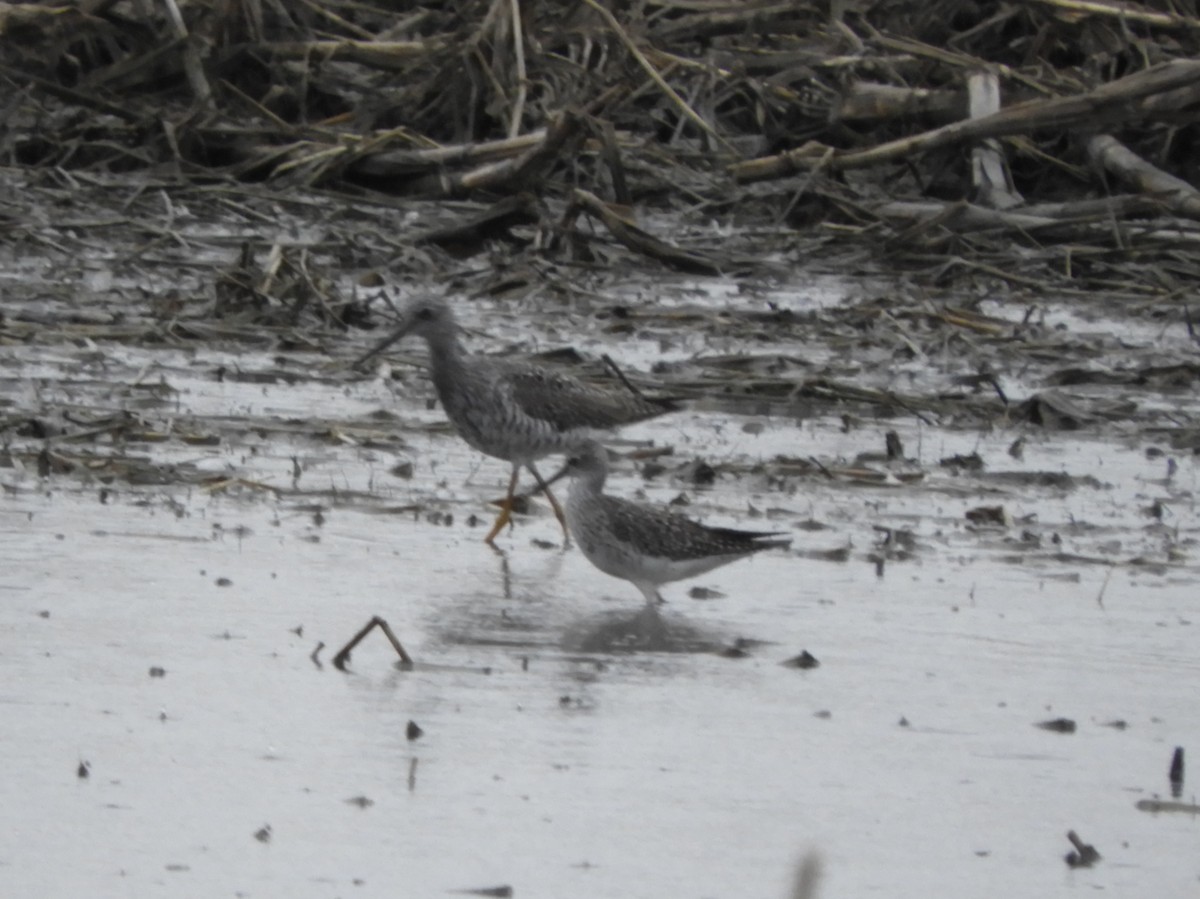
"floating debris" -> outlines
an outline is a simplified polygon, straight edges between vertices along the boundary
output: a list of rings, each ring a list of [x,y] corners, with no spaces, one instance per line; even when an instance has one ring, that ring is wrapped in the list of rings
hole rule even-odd
[[[1073,734],[1076,730],[1076,722],[1069,718],[1059,718],[1038,722],[1035,726],[1041,729],[1057,733],[1066,734]]]
[[[996,525],[1006,528],[1012,526],[1012,520],[1003,506],[981,506],[967,510],[965,517],[974,525]]]
[[[803,670],[809,670],[820,666],[820,664],[817,658],[811,654],[808,650],[804,650],[800,654],[781,663],[782,666]]]
[[[368,622],[334,657],[333,661],[334,667],[343,672],[352,651],[374,628],[378,627],[385,635],[399,656],[399,665],[406,670],[410,670],[414,664],[412,658],[403,647],[386,621],[378,616],[374,616]]]
[[[1184,752],[1183,747],[1175,747],[1169,769],[1169,779],[1172,795],[1176,800],[1181,796],[1184,782]]]
[[[1167,812],[1184,813],[1192,815],[1200,815],[1200,804],[1154,799],[1143,799],[1135,803],[1135,808],[1142,811],[1154,813]]]
[[[1064,859],[1070,868],[1090,867],[1100,860],[1100,854],[1092,845],[1083,843],[1073,830],[1066,834],[1074,849],[1066,854]]]

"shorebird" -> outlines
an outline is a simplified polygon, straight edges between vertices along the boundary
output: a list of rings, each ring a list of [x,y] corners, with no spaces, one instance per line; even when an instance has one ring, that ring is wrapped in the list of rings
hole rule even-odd
[[[444,299],[426,297],[412,300],[401,310],[400,325],[391,335],[355,362],[356,367],[408,335],[421,337],[429,344],[431,376],[440,402],[459,435],[476,450],[511,463],[512,471],[507,493],[500,512],[484,541],[490,545],[510,519],[521,467],[531,473],[546,496],[566,536],[568,528],[564,512],[534,463],[545,456],[566,452],[597,433],[678,410],[678,401],[668,398],[647,398],[631,389],[618,391],[604,390],[530,364],[472,355],[461,345],[454,311]]]
[[[566,506],[567,522],[579,548],[595,567],[614,577],[630,581],[643,595],[649,607],[663,601],[658,588],[663,584],[692,577],[767,549],[787,547],[792,541],[781,533],[747,531],[706,526],[681,515],[603,494],[607,473],[607,451],[593,440],[580,444],[568,459],[566,472],[573,478]]]

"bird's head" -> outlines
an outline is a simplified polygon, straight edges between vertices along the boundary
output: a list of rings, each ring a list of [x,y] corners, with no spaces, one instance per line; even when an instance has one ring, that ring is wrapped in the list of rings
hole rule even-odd
[[[584,478],[599,476],[603,478],[607,471],[607,450],[599,443],[595,441],[587,441],[581,443],[572,450],[566,461],[566,472],[569,476]]]
[[[457,325],[452,309],[444,299],[437,297],[418,297],[408,302],[400,311],[398,324],[391,334],[372,349],[357,360],[355,366],[360,366],[395,343],[410,335],[424,338],[432,344],[444,341],[453,341],[456,335]]]

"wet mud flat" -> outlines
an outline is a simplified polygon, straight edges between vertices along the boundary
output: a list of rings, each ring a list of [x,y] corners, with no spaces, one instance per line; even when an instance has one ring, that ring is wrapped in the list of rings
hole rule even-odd
[[[272,272],[270,251],[243,252],[235,222],[182,214],[187,198],[134,191],[124,218],[104,214],[109,188],[66,200],[92,217],[37,256],[6,254],[0,350],[0,569],[5,765],[0,880],[23,894],[433,895],[509,887],[515,895],[663,896],[788,895],[801,857],[819,857],[821,894],[1061,895],[1089,889],[1185,896],[1200,877],[1186,764],[1173,798],[1170,761],[1200,733],[1196,704],[1196,351],[1185,310],[1173,303],[996,289],[972,298],[882,269],[856,250],[800,262],[758,235],[734,236],[789,262],[768,276],[709,278],[627,268],[556,268],[538,281],[486,266],[464,266],[438,280],[379,258],[342,258],[319,234],[328,197],[245,196],[245,210],[275,215],[294,236],[275,275],[295,278],[294,303],[260,301],[245,285]],[[641,607],[636,589],[602,575],[567,548],[544,500],[534,497],[496,553],[481,544],[508,468],[471,452],[448,428],[423,368],[424,347],[401,344],[366,372],[349,364],[384,333],[392,304],[429,288],[456,295],[473,350],[531,357],[599,384],[611,380],[606,354],[639,389],[686,397],[687,410],[621,432],[611,492],[676,506],[708,522],[789,532],[794,545],[665,589],[668,644],[651,653],[596,641]],[[381,636],[364,641],[341,674],[331,654],[374,614],[386,618],[417,662],[404,672]],[[1100,858],[1072,868],[1070,830]],[[171,216],[164,242],[147,248],[144,229]],[[401,213],[371,210],[402,234]],[[817,667],[788,664],[807,651]]]
[[[407,14],[363,4],[101,3],[0,5],[0,706],[0,893],[7,896],[833,896],[1193,895],[1196,890],[1196,561],[1196,145],[1200,29],[1185,8],[1045,0],[1035,4],[775,4],[429,3]],[[422,290],[453,297],[474,351],[534,359],[599,385],[618,382],[607,356],[635,389],[685,398],[687,410],[621,432],[610,488],[718,524],[787,532],[793,545],[673,586],[649,641],[637,590],[601,575],[564,542],[544,499],[532,498],[496,553],[481,545],[508,471],[464,447],[433,400],[421,345],[398,344],[365,371],[350,364],[385,333],[397,305]],[[372,632],[339,671],[333,653],[375,615],[386,620],[416,661],[403,671],[384,637]]]

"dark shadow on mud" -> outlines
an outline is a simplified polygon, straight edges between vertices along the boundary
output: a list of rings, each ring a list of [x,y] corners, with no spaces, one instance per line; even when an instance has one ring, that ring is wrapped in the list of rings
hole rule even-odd
[[[468,620],[447,621],[439,630],[439,639],[449,645],[507,647],[517,650],[547,650],[555,648],[571,653],[621,654],[644,652],[679,653],[709,653],[722,651],[730,641],[686,621],[680,614],[665,614],[655,607],[645,606],[635,612],[628,609],[598,613],[568,621],[548,607],[538,610],[507,607],[498,612],[473,610]]]
[[[673,653],[706,653],[718,651],[723,644],[715,635],[705,632],[676,615],[666,616],[655,606],[646,605],[634,615],[627,611],[605,613],[600,616],[593,616],[570,627],[563,637],[562,644],[566,651],[596,653],[668,652]]]

